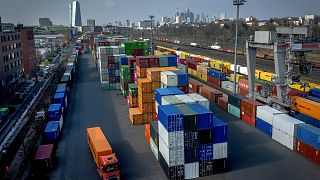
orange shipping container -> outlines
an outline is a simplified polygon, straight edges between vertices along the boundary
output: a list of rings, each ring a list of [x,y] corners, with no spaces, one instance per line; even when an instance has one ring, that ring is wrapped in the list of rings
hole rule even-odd
[[[150,144],[150,124],[148,123],[146,124],[145,125],[145,135],[148,143]]]
[[[223,96],[223,93],[215,89],[205,85],[204,86],[200,86],[199,90],[199,94],[206,98],[211,102],[213,102],[218,103],[218,98]]]
[[[200,87],[201,86],[203,86],[203,84],[193,79],[189,79],[189,87],[192,91],[194,93],[199,93]]]
[[[146,78],[147,76],[147,68],[141,68],[140,66],[136,66],[137,77],[140,78]]]
[[[291,101],[292,105],[291,109],[295,111],[299,112],[314,118],[320,120],[320,103],[306,99],[301,97],[296,96],[292,96],[294,97],[291,97]]]
[[[129,108],[129,117],[131,121],[131,122],[133,125],[140,124],[142,123],[140,122],[143,122],[142,112],[138,109],[140,108]]]
[[[218,100],[218,106],[225,111],[227,111],[228,107],[228,98],[226,97],[219,97]]]
[[[137,107],[138,107],[138,98],[136,97],[132,97],[129,93],[129,104],[130,108]]]
[[[251,125],[255,127],[257,106],[261,106],[264,105],[260,103],[251,99],[245,99],[241,100],[241,110],[240,119],[241,119]]]
[[[171,71],[178,70],[177,68],[173,67],[159,67],[157,68],[148,68],[147,71],[147,77],[150,81],[155,82],[161,82],[161,72],[166,71]]]
[[[142,103],[142,104],[147,103],[153,103],[154,101],[154,94],[152,93],[140,93],[142,92],[138,90],[138,101]]]
[[[155,112],[155,105],[154,101],[153,103],[141,103],[141,100],[140,102],[138,98],[138,106],[141,112],[144,113],[148,113]]]
[[[142,93],[150,93],[154,92],[152,90],[152,83],[149,79],[145,78],[141,78],[139,79],[138,80],[138,91],[140,91]]]
[[[104,135],[100,127],[94,127],[92,128],[87,128],[87,140],[92,154],[94,158],[95,164],[96,162],[97,167],[99,167],[101,163],[100,162],[100,158],[98,157],[103,156],[110,155],[113,153],[110,145]]]

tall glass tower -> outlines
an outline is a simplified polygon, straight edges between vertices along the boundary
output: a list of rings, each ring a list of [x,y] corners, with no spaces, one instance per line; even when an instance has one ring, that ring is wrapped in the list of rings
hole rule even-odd
[[[71,27],[78,27],[82,26],[81,14],[80,7],[80,3],[77,1],[73,1],[73,2],[69,4],[69,13],[70,23]]]

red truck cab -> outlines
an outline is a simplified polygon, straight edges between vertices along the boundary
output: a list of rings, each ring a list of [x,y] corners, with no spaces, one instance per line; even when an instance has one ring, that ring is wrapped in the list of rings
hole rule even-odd
[[[98,172],[100,176],[103,180],[120,180],[120,163],[119,163],[117,158],[115,154],[110,154],[112,155],[100,156],[100,162],[102,163],[99,168]]]

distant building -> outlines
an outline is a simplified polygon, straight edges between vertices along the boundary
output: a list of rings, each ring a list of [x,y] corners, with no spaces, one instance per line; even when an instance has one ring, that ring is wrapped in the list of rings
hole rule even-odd
[[[69,13],[70,23],[71,27],[81,27],[82,25],[81,13],[80,8],[80,3],[77,1],[73,1],[73,2],[69,4]]]
[[[39,18],[39,26],[42,27],[52,27],[53,25],[52,21],[48,18]]]
[[[259,23],[258,21],[258,26],[263,26],[267,25],[267,21],[260,21]]]
[[[87,19],[87,26],[94,27],[95,25],[95,20],[93,19]]]
[[[220,13],[219,16],[219,20],[225,20],[226,18],[226,13]]]
[[[4,96],[14,92],[15,88],[17,88],[18,80],[23,71],[22,58],[21,43],[20,38],[20,33],[16,31],[2,31],[2,26],[1,17],[0,20],[0,55],[0,95]]]
[[[91,26],[82,26],[82,32],[85,33],[93,33],[94,31],[94,25],[93,27]]]
[[[139,22],[138,23],[138,29],[151,29],[151,20],[143,20]],[[152,23],[153,27],[155,25],[155,21],[153,18]]]
[[[23,27],[23,25],[18,25],[16,28],[17,31],[20,32],[21,48],[22,52],[23,68],[24,73],[30,76],[36,75],[35,74],[37,70],[37,66],[36,51],[34,37],[33,28],[31,27]]]
[[[180,16],[176,16],[175,23],[177,24],[181,24],[182,22],[182,17]]]

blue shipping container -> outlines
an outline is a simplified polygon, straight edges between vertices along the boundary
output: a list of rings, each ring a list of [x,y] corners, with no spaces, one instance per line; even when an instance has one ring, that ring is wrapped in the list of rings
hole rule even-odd
[[[208,144],[204,145],[200,145],[198,148],[198,160],[201,161],[206,161],[213,160],[213,144]]]
[[[56,93],[66,93],[67,90],[65,82],[64,84],[58,84],[56,91]]]
[[[213,116],[213,134],[214,132],[213,140],[214,144],[223,143],[228,141],[228,125],[218,118],[219,117]]]
[[[312,96],[319,98],[320,98],[320,89],[316,88],[312,89],[311,88],[311,92],[310,90]]]
[[[160,105],[162,104],[161,99],[162,96],[175,95],[184,94],[184,92],[179,89],[175,87],[173,88],[160,88],[155,90],[155,99],[158,103]]]
[[[168,66],[177,66],[177,57],[173,55],[169,55],[167,56],[168,58]]]
[[[289,115],[290,113],[290,117],[291,116],[299,120],[311,125],[316,127],[319,128],[320,128],[320,120],[318,120],[314,118],[309,116],[302,113],[301,113],[294,111],[290,111]]]
[[[120,83],[120,76],[115,76],[115,81],[116,83]]]
[[[59,134],[60,131],[59,122],[48,122],[45,129],[44,134],[44,138],[46,143],[54,143],[58,142]]]
[[[271,125],[268,123],[258,118],[256,118],[256,128],[260,130],[269,136],[272,137],[272,125]]]
[[[320,103],[320,98],[312,96],[306,96],[305,98],[316,102]]]
[[[320,129],[310,125],[306,124],[299,124],[297,128],[297,139],[313,147],[318,150],[320,150]]]
[[[120,57],[120,64],[123,65],[128,65],[128,57],[122,56],[124,57]]]
[[[116,62],[114,66],[116,68],[114,69],[119,69],[120,67],[120,66],[119,62]]]
[[[219,71],[212,68],[208,68],[207,73],[208,76],[221,80],[225,80],[226,78],[226,76],[224,72]]]
[[[48,121],[59,121],[61,117],[62,111],[62,105],[60,104],[51,104],[48,110]]]
[[[198,149],[196,148],[184,148],[185,163],[191,163],[198,162]]]
[[[180,70],[176,71],[171,71],[176,74],[177,74],[178,80],[178,86],[184,86],[188,85],[189,82],[188,75],[187,73]]]
[[[195,104],[187,104],[190,108],[198,113],[198,130],[212,129],[213,127],[213,112],[205,108],[199,104],[197,103],[193,103]]]
[[[54,97],[53,102],[55,104],[62,104],[63,107],[66,108],[66,94],[64,93],[56,93]]]
[[[161,105],[159,106],[158,107],[158,119],[166,129],[168,132],[181,131],[183,130],[183,113],[181,112],[176,108],[172,105]]]

